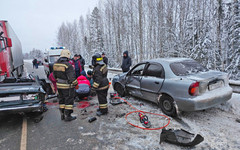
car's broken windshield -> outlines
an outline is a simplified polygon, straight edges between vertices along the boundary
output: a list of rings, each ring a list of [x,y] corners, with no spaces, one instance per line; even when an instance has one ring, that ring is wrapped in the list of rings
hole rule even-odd
[[[193,60],[186,60],[184,61],[171,63],[170,66],[170,67],[175,75],[180,76],[184,76],[192,74],[195,74],[200,72],[204,72],[208,71],[208,69],[204,67],[204,66]]]

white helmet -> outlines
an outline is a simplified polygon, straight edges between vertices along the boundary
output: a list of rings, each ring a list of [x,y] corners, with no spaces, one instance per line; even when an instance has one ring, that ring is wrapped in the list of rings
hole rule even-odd
[[[65,57],[70,58],[71,54],[69,50],[67,49],[63,49],[61,52],[60,58],[61,57]]]

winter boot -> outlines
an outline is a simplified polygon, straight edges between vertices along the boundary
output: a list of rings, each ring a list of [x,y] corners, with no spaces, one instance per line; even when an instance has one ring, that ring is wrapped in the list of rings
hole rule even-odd
[[[61,120],[65,120],[64,109],[60,108],[59,108],[61,116]]]
[[[71,121],[76,119],[76,117],[75,116],[71,116],[72,111],[70,110],[66,110],[64,111],[65,115],[65,121]]]

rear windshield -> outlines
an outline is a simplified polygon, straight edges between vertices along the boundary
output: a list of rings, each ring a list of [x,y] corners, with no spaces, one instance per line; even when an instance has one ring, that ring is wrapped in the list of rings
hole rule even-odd
[[[171,69],[175,75],[180,76],[186,76],[191,74],[195,74],[199,72],[205,72],[209,70],[202,65],[197,62],[198,61],[192,60],[186,60],[184,61],[171,63],[170,66]]]

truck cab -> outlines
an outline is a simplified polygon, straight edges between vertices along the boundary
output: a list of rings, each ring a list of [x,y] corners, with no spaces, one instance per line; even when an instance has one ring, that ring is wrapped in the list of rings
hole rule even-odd
[[[22,48],[21,43],[17,36],[10,25],[8,21],[6,21],[0,20],[0,82],[7,77],[21,77],[23,73],[24,69],[23,68],[24,63],[23,61]]]
[[[65,50],[65,47],[51,47],[50,49],[46,51],[44,59],[44,69],[45,73],[47,76],[48,77],[53,71],[53,65],[60,57],[61,52],[64,48]]]

